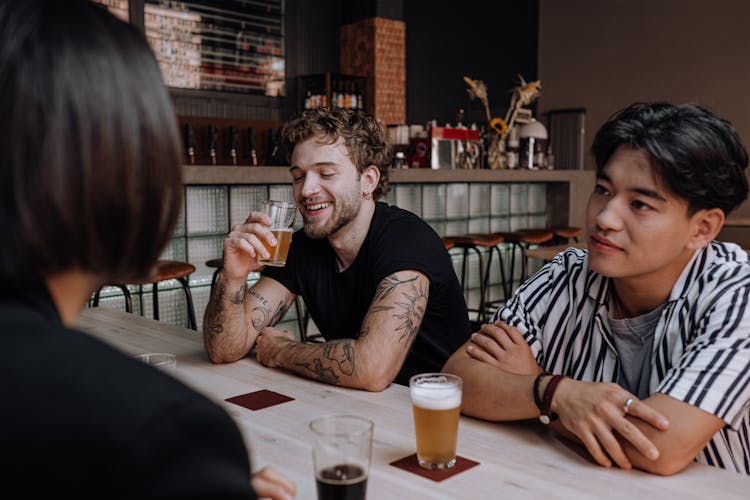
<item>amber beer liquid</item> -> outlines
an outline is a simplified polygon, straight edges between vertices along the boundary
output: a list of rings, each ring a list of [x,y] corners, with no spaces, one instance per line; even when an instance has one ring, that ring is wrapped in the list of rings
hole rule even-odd
[[[271,256],[267,259],[260,258],[258,262],[271,266],[281,267],[285,266],[292,238],[293,230],[292,228],[288,228],[284,229],[272,229],[271,231],[277,241],[277,245],[274,247],[269,246],[267,242],[261,238],[262,243]]]
[[[461,400],[461,378],[452,375],[442,374],[429,374],[412,376],[410,388],[414,419],[418,462],[423,468],[434,469],[450,468],[455,465],[456,457],[457,439]]]

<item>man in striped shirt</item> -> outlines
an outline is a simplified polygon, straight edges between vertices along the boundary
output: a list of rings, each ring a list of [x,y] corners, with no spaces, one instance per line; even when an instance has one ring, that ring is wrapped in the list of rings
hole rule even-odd
[[[463,413],[490,420],[539,419],[560,433],[583,444],[595,460],[603,466],[635,467],[659,474],[677,473],[693,460],[750,475],[750,310],[748,306],[750,270],[747,253],[735,244],[714,241],[728,214],[748,197],[747,154],[733,125],[698,105],[635,104],[614,115],[597,133],[592,147],[597,169],[597,182],[587,207],[588,251],[567,249],[528,280],[479,332],[447,361],[444,370],[464,377]]]

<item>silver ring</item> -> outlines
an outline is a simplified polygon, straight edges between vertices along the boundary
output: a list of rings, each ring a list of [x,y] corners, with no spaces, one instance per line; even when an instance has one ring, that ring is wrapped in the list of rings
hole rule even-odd
[[[626,399],[623,405],[623,409],[625,414],[629,414],[629,409],[631,405],[635,400],[634,398],[630,397]]]

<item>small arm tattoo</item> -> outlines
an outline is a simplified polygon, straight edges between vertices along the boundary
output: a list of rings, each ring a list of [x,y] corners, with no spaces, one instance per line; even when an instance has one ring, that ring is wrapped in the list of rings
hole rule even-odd
[[[247,289],[247,285],[245,284],[240,287],[240,288],[230,299],[232,303],[236,305],[240,305],[244,303],[244,299]]]

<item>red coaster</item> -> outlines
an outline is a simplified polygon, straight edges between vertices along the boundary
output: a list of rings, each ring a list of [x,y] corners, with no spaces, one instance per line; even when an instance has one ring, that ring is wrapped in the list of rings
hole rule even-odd
[[[295,399],[269,390],[260,390],[257,391],[229,398],[226,401],[249,409],[255,411],[279,404],[294,400]]]
[[[460,456],[456,456],[456,464],[452,467],[448,469],[437,469],[431,470],[423,468],[419,465],[416,453],[390,463],[391,465],[416,474],[432,480],[438,482],[442,481],[480,464],[479,462],[473,461]]]

